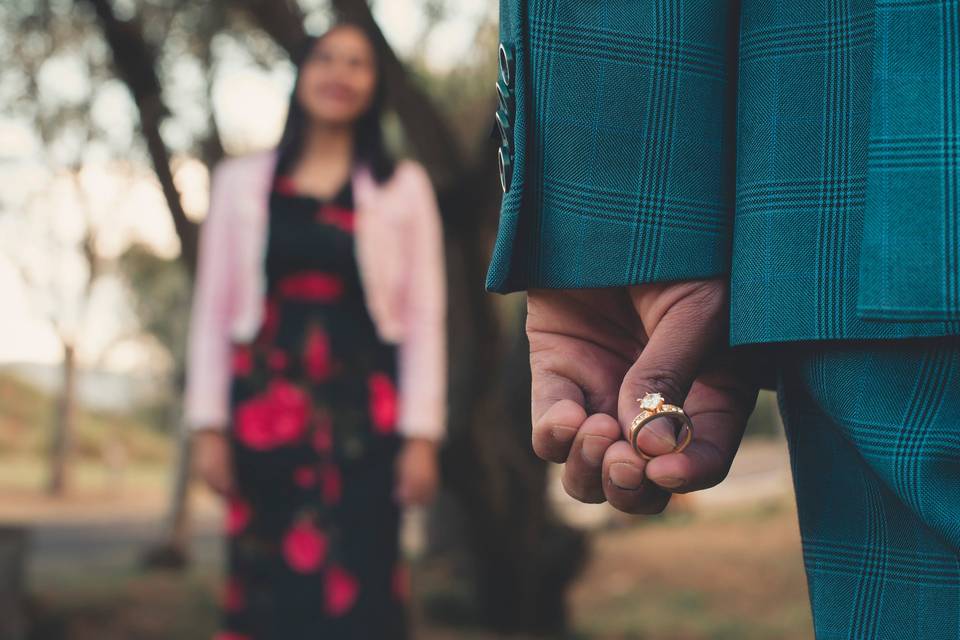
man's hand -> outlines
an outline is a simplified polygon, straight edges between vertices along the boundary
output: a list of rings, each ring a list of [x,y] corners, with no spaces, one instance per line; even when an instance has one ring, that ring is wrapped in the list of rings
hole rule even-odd
[[[665,507],[672,492],[687,492],[715,485],[726,476],[756,397],[756,389],[737,375],[726,354],[727,316],[726,285],[720,280],[645,285],[623,288],[584,290],[531,290],[528,295],[527,333],[531,344],[533,443],[536,453],[546,460],[566,463],[562,483],[569,494],[583,502],[609,501],[615,508],[632,513],[657,513]],[[651,422],[638,437],[638,446],[654,459],[646,463],[624,438],[639,408],[638,398],[649,392],[661,392],[668,403],[681,404],[694,423],[694,440],[683,453],[671,453],[676,439],[673,423],[664,419]]]

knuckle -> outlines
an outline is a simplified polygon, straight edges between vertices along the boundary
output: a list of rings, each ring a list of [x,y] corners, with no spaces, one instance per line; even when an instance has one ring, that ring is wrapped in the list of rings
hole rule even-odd
[[[708,476],[702,487],[704,489],[714,487],[724,481],[728,475],[731,467],[728,465],[709,475]]]
[[[644,500],[640,500],[631,505],[631,509],[630,513],[637,515],[656,515],[662,513],[665,509],[668,503],[669,497],[665,499],[658,496],[654,498],[648,498]]]
[[[547,462],[560,463],[564,462],[566,458],[566,452],[561,450],[556,444],[548,443],[550,435],[542,436],[535,431],[532,440],[532,447],[535,454],[541,459]]]
[[[727,477],[729,473],[730,469],[730,464],[721,469],[711,478],[712,486],[719,484],[724,481]]]
[[[655,515],[663,512],[669,500],[669,495],[658,491],[653,495],[647,491],[632,492],[615,489],[606,496],[611,506],[622,512],[633,515]]]
[[[592,486],[594,483],[578,474],[572,472],[567,467],[561,477],[561,483],[566,493],[572,498],[583,503],[600,503],[604,501],[604,497],[601,491]]]
[[[690,284],[689,289],[684,297],[683,302],[699,314],[712,316],[725,310],[728,294],[728,286],[723,280],[706,280]]]

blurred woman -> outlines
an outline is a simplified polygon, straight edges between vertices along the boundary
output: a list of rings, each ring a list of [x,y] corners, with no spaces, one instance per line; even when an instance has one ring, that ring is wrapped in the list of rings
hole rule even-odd
[[[228,573],[221,640],[403,638],[406,634],[404,607],[406,576],[398,555],[399,505],[429,502],[437,487],[437,443],[443,437],[445,414],[445,297],[441,231],[434,194],[423,168],[410,161],[395,164],[385,149],[380,125],[384,79],[374,39],[360,26],[342,22],[305,47],[281,142],[274,152],[226,161],[214,172],[210,210],[202,235],[190,343],[186,419],[195,432],[195,465],[205,482],[228,499]]]

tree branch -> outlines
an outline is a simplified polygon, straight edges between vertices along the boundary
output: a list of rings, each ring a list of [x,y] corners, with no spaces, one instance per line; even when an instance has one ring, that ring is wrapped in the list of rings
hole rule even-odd
[[[195,270],[198,239],[198,226],[186,216],[178,189],[175,184],[170,164],[170,153],[160,134],[160,124],[169,111],[163,102],[161,86],[156,69],[156,55],[146,41],[140,24],[136,20],[122,21],[115,15],[110,0],[85,0],[95,11],[99,25],[112,54],[114,66],[118,75],[130,91],[138,110],[141,130],[156,174],[173,220],[175,229],[181,244],[181,258],[192,274]]]

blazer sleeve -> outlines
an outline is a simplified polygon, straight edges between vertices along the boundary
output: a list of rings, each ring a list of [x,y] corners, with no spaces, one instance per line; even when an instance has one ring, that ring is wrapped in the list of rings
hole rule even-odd
[[[184,422],[188,429],[223,429],[227,426],[229,411],[229,388],[231,379],[230,356],[230,322],[235,281],[232,257],[234,249],[230,231],[230,190],[225,169],[221,164],[212,174],[209,212],[201,230],[196,278],[188,338]]]
[[[714,0],[607,0],[600,2],[557,0],[547,12],[520,0],[501,0],[500,102],[499,113],[505,189],[497,239],[487,281],[490,291],[507,292],[536,287],[559,288],[607,287],[661,281],[708,278],[729,273],[733,215],[734,133],[737,3]]]
[[[409,229],[409,276],[406,287],[404,334],[398,348],[400,411],[398,429],[404,436],[422,438],[438,441],[445,437],[447,406],[447,372],[446,283],[442,227],[434,192],[426,172],[418,164],[406,163],[402,169],[408,173],[410,199],[415,209]]]

